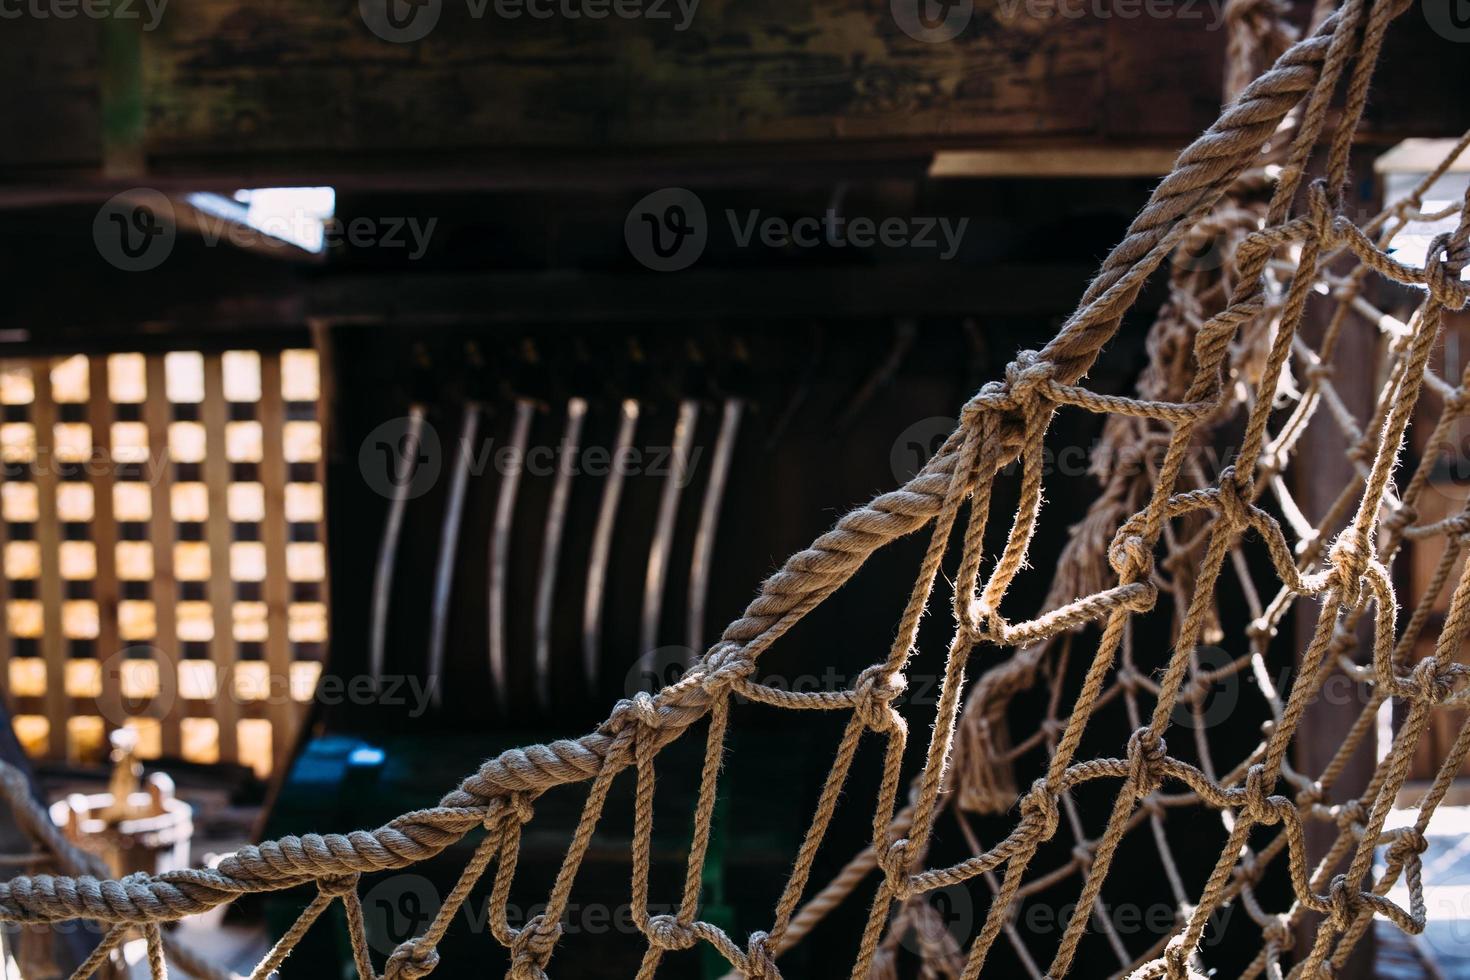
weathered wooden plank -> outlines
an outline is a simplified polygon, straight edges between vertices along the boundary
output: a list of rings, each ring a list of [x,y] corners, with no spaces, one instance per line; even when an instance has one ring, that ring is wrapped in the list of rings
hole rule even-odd
[[[205,534],[210,556],[210,576],[208,592],[213,628],[209,649],[216,679],[213,713],[218,725],[219,760],[231,763],[238,761],[238,707],[234,686],[234,670],[237,654],[234,632],[235,587],[231,570],[230,552],[233,536],[228,510],[229,463],[226,452],[226,429],[229,409],[224,395],[222,355],[217,352],[203,354],[204,389],[200,415],[205,434],[205,453],[201,468],[206,490],[208,506]]]
[[[9,576],[6,569],[5,556],[9,539],[9,523],[0,505],[0,704],[13,713],[15,705],[10,674],[10,660],[13,655],[14,643],[9,627],[9,613],[11,593]],[[0,359],[0,371],[13,370],[13,364]],[[0,472],[0,488],[4,488],[4,474]],[[11,723],[7,717],[4,725],[8,729]],[[8,730],[5,737],[13,737]]]
[[[35,534],[41,563],[38,597],[42,608],[41,654],[46,667],[45,712],[49,725],[47,755],[53,758],[65,758],[67,750],[68,699],[65,687],[65,672],[68,650],[63,631],[63,586],[60,567],[61,526],[58,514],[57,494],[59,479],[55,449],[55,428],[58,414],[53,395],[50,359],[40,358],[31,361],[34,394],[31,409],[31,419],[35,435],[33,478],[37,490],[38,510]]]
[[[94,651],[101,664],[102,705],[115,705],[121,702],[120,665],[115,659],[121,652],[118,610],[120,591],[117,569],[118,528],[114,513],[114,471],[111,432],[114,415],[108,381],[108,360],[105,355],[88,357],[89,391],[87,415],[92,440],[93,458],[88,468],[93,494],[93,516],[91,532],[95,555],[93,599],[97,606],[98,628]],[[110,733],[120,719],[103,714],[104,734]]]
[[[353,8],[290,0],[264,5],[212,0],[170,10],[165,29],[145,36],[145,82],[151,113],[149,152],[162,155],[203,153],[246,138],[252,151],[443,149],[505,145],[646,145],[779,140],[857,140],[908,135],[1028,134],[1097,132],[1107,24],[1093,19],[1068,23],[1063,31],[1036,19],[1005,29],[996,22],[995,3],[981,4],[965,31],[946,43],[926,43],[903,33],[886,4],[859,0],[803,0],[779,5],[703,0],[683,31],[667,19],[609,17],[604,20],[497,16],[496,5],[442,2],[437,26],[419,42],[396,44],[376,36]],[[1178,60],[1196,82],[1209,67]]]
[[[168,434],[172,413],[167,391],[164,354],[151,354],[146,357],[146,398],[143,408],[150,455],[151,507],[149,537],[153,566],[151,593],[154,607],[155,632],[154,643],[165,699],[165,709],[155,713],[161,727],[161,751],[165,757],[178,758],[182,752],[180,725],[185,707],[179,694],[179,663],[181,652],[177,634],[178,587],[174,567],[175,527],[172,512],[173,465],[168,450]]]
[[[0,70],[8,91],[28,93],[5,109],[18,137],[0,143],[0,170],[88,168],[97,174],[99,146],[116,173],[128,174],[144,157],[149,175],[288,175],[295,180],[364,174],[479,175],[498,163],[539,175],[550,165],[596,174],[606,153],[635,153],[646,159],[699,147],[756,148],[783,160],[923,153],[1017,142],[1072,147],[1145,142],[1154,147],[1180,147],[1214,120],[1219,110],[1225,38],[1219,3],[1203,1],[971,0],[950,6],[969,16],[953,39],[932,43],[910,35],[889,0],[699,0],[685,24],[678,0],[628,0],[635,8],[658,4],[668,17],[507,17],[496,10],[524,7],[525,0],[437,0],[410,8],[438,20],[424,38],[408,44],[384,40],[369,28],[357,3],[201,1],[168,5],[154,30],[135,23],[17,23],[37,42]],[[1463,126],[1457,95],[1470,85],[1470,58],[1415,10],[1394,24],[1367,119],[1366,138],[1381,143],[1412,135],[1443,136]]]
[[[266,563],[263,597],[266,604],[266,624],[265,657],[269,673],[268,711],[271,722],[272,752],[276,771],[283,765],[295,735],[296,709],[290,690],[291,648],[288,632],[289,624],[290,582],[287,565],[287,523],[285,511],[286,469],[283,438],[286,416],[282,390],[281,354],[271,349],[260,354],[260,386],[259,421],[262,432],[261,461],[259,471],[264,500],[264,513],[261,527]]]

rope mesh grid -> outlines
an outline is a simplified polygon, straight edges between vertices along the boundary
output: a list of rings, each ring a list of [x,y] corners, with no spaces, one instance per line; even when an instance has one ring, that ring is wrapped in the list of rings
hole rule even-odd
[[[1460,573],[1434,653],[1413,663],[1411,656],[1470,536],[1470,511],[1426,524],[1417,515],[1433,465],[1470,403],[1470,376],[1444,380],[1429,365],[1445,312],[1466,307],[1470,211],[1463,202],[1438,214],[1458,224],[1433,242],[1422,270],[1390,256],[1392,237],[1422,214],[1424,192],[1470,143],[1470,132],[1417,192],[1359,226],[1342,213],[1348,157],[1384,33],[1406,0],[1350,0],[1293,44],[1260,0],[1233,5],[1232,47],[1235,59],[1281,53],[1180,156],[1056,337],[1040,352],[1024,352],[964,406],[957,429],[913,481],[854,510],[769,578],[744,614],[677,684],[619,702],[602,726],[582,738],[526,747],[493,757],[434,807],[405,814],[376,830],[286,838],[240,849],[211,868],[108,880],[48,823],[12,770],[0,782],[8,800],[66,874],[20,876],[0,884],[0,920],[35,924],[86,918],[113,925],[77,977],[93,973],[133,930],[147,939],[149,970],[219,977],[159,926],[254,893],[316,883],[317,896],[252,974],[268,978],[326,909],[342,901],[359,977],[375,980],[358,893],[359,875],[411,866],[478,832],[479,845],[426,931],[391,952],[381,976],[415,980],[438,966],[437,946],[472,889],[490,874],[489,933],[509,952],[511,980],[546,978],[575,882],[615,776],[629,769],[635,782],[631,891],[634,922],[648,942],[638,977],[653,977],[665,953],[708,944],[742,977],[779,978],[779,958],[875,870],[878,886],[854,956],[853,977],[893,976],[899,935],[918,929],[933,974],[975,979],[1005,932],[1033,977],[1068,974],[1125,834],[1147,827],[1155,836],[1171,896],[1185,911],[1171,935],[1136,960],[1097,915],[1123,969],[1140,978],[1199,976],[1197,949],[1213,914],[1237,900],[1261,929],[1260,949],[1245,976],[1312,976],[1343,964],[1376,915],[1413,934],[1425,928],[1421,859],[1428,822],[1470,750],[1470,722],[1460,729],[1408,827],[1384,829],[1433,710],[1470,701],[1455,654],[1470,628],[1470,564]],[[700,895],[733,696],[782,707],[849,713],[834,760],[768,928],[739,941],[700,916]],[[758,656],[848,580],[879,547],[927,527],[929,542],[890,650],[846,691],[799,693],[768,687],[753,679]],[[1145,466],[1104,471],[1104,491],[1074,533],[1042,614],[1014,623],[1001,613],[1008,589],[1027,559],[1043,496],[1043,438],[1061,408],[1106,415],[1105,445],[1158,447]],[[706,745],[683,889],[675,913],[650,915],[650,865],[657,754],[706,720]],[[1217,767],[1198,725],[1199,765],[1171,756],[1165,737],[1178,710],[1199,714],[1210,683],[1243,670],[1255,673],[1272,717],[1261,743],[1227,768]],[[963,542],[950,603],[954,627],[922,767],[899,806],[910,721],[895,707],[952,538]],[[507,912],[522,832],[542,792],[577,781],[591,786],[542,913],[515,927]],[[1151,359],[1134,397],[1105,396],[1078,385],[1148,278],[1173,253],[1170,299],[1149,337]],[[868,849],[808,898],[814,864],[862,741],[877,740],[884,757]],[[1356,475],[1319,523],[1304,518],[1281,476],[1306,426],[1322,410],[1348,441]],[[1294,772],[1288,758],[1307,706],[1337,670],[1372,689],[1338,755],[1316,776]],[[1388,329],[1382,387],[1369,418],[1354,419],[1333,383],[1332,364],[1342,331],[1367,328],[1365,317]],[[1032,737],[1012,747],[1004,736],[1006,703],[1095,635],[1080,691],[1065,704],[1054,686],[1048,716]],[[1168,811],[1189,807],[1222,811],[1228,838],[1207,880],[1188,884],[1170,855],[1162,828]],[[1011,926],[1018,902],[1070,875],[1081,885],[1050,965],[1037,965]],[[982,880],[993,899],[968,949],[935,937],[925,896],[945,887]],[[1247,654],[1216,668],[1199,661],[1200,645],[1223,630],[1215,603],[1227,561],[1252,609]],[[1443,540],[1444,557],[1401,628],[1388,567],[1407,541]],[[1389,701],[1403,718],[1362,796],[1332,803],[1334,783]],[[1271,686],[1265,651],[1290,607],[1313,603],[1317,622],[1287,691]],[[1078,759],[1082,737],[1099,708],[1120,700],[1135,728],[1117,757]],[[1164,614],[1172,604],[1173,643],[1158,674],[1146,674],[1132,650],[1135,619]],[[989,561],[983,547],[996,481],[1014,465],[1021,495],[1004,548]],[[1087,840],[1068,792],[1092,782],[1117,787],[1103,833]],[[1423,459],[1400,488],[1394,474],[1416,404],[1439,405]],[[1365,296],[1373,277],[1420,289],[1423,301],[1405,324],[1382,316]],[[926,861],[937,820],[952,814],[975,853],[937,868]],[[1209,480],[1202,457],[1217,427],[1234,418],[1242,427],[1237,462]],[[1253,889],[1270,863],[1285,860],[1294,901],[1271,913]],[[983,848],[964,821],[973,812],[1015,812],[1011,833]],[[1039,748],[1047,754],[1044,774],[1019,794],[1007,780],[1009,761]],[[1040,872],[1032,859],[1066,825],[1075,839],[1070,863]],[[1261,592],[1241,554],[1247,539],[1264,547],[1276,579],[1274,594]],[[1333,311],[1315,346],[1300,329],[1315,294]],[[1337,830],[1327,856],[1309,863],[1305,832],[1313,822]],[[1282,965],[1308,912],[1322,918],[1293,968]],[[978,647],[994,664],[963,699],[966,667]],[[1217,241],[1224,261],[1211,270],[1177,258]],[[1327,109],[1344,92],[1337,128],[1325,140]],[[1410,897],[1407,909],[1386,897],[1401,877]],[[1308,179],[1318,142],[1327,143],[1320,177]],[[1247,846],[1256,827],[1273,831],[1263,846]]]

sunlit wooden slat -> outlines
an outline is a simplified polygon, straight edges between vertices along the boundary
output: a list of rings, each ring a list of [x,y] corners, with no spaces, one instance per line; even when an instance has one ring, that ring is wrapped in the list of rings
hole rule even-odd
[[[211,561],[208,590],[213,625],[209,656],[226,691],[231,690],[231,670],[237,657],[233,631],[234,586],[230,566],[231,524],[228,513],[229,461],[226,454],[226,432],[228,409],[223,388],[223,363],[220,353],[208,353],[203,358],[204,385],[201,417],[206,434],[206,448],[202,469],[208,496],[206,535]],[[220,760],[238,762],[237,713],[234,697],[214,698],[213,707],[218,726]]]
[[[111,442],[114,417],[107,356],[94,356],[89,364],[90,394],[88,405],[88,425],[93,441],[92,456],[94,464],[89,467],[93,501],[92,533],[94,573],[93,598],[96,604],[97,624],[95,654],[99,663],[108,664],[121,650],[118,603],[121,597],[117,561],[118,527],[113,509],[115,477],[113,449]],[[120,694],[120,676],[116,669],[103,669],[102,674],[101,695],[106,703],[116,703]],[[105,729],[110,730],[113,721],[104,721]]]
[[[46,666],[47,683],[45,693],[46,716],[54,721],[49,727],[46,754],[53,758],[64,758],[66,751],[66,727],[58,720],[66,717],[67,700],[63,681],[67,651],[62,629],[63,595],[59,561],[61,530],[57,512],[57,494],[58,474],[52,449],[57,416],[53,394],[51,364],[47,358],[32,360],[34,399],[31,408],[31,420],[35,431],[37,463],[33,467],[39,505],[35,536],[40,554],[39,598],[41,609],[40,649]]]
[[[151,593],[153,601],[147,604],[146,616],[154,621],[150,634],[161,661],[160,671],[169,670],[176,676],[179,650],[176,610],[178,588],[174,567],[174,523],[172,512],[173,467],[167,449],[171,407],[167,392],[167,367],[164,355],[152,354],[146,357],[146,399],[143,406],[143,417],[148,433],[151,491],[149,534],[153,564]],[[160,722],[160,750],[163,755],[176,756],[182,754],[181,720],[184,714],[181,699],[175,697]],[[124,630],[131,639],[134,629],[142,626],[144,610],[126,607],[119,610]]]
[[[290,569],[287,528],[288,503],[284,444],[286,420],[284,399],[286,382],[282,357],[277,351],[262,356],[260,366],[261,398],[259,412],[262,436],[262,462],[260,471],[264,508],[261,532],[266,564],[264,595],[267,612],[265,647],[266,662],[271,674],[284,680],[290,677],[291,666],[289,609],[290,595]],[[273,729],[275,760],[281,766],[295,738],[297,712],[288,699],[276,699],[269,708]]]

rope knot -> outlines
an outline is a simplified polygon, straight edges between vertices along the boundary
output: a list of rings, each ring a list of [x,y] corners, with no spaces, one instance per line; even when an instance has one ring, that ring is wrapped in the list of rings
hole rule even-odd
[[[627,710],[639,726],[648,730],[658,729],[662,723],[658,708],[652,695],[645,691],[638,691],[632,698],[625,702],[628,706]]]
[[[1079,842],[1071,851],[1073,859],[1077,861],[1082,874],[1087,874],[1090,870],[1094,860],[1094,856],[1092,848],[1088,842]]]
[[[1323,178],[1311,182],[1308,190],[1309,220],[1317,235],[1323,249],[1328,249],[1339,236],[1334,224],[1336,215],[1334,207],[1328,197],[1327,183]]]
[[[1165,966],[1165,976],[1170,980],[1193,980],[1194,974],[1190,969],[1189,962],[1192,952],[1179,941],[1175,941],[1168,944],[1165,948],[1163,958]]]
[[[1334,926],[1339,930],[1347,930],[1359,913],[1362,903],[1357,888],[1352,885],[1345,874],[1339,874],[1330,883],[1328,894],[1329,913]]]
[[[1140,728],[1131,735],[1127,744],[1127,756],[1129,764],[1129,779],[1133,784],[1137,797],[1141,798],[1154,792],[1162,783],[1161,765],[1166,759],[1167,748],[1163,739],[1153,734],[1146,728]]]
[[[1246,816],[1252,821],[1259,824],[1272,825],[1280,821],[1277,803],[1286,803],[1285,798],[1278,799],[1269,795],[1265,766],[1259,763],[1249,767],[1245,775],[1243,787],[1243,809]]]
[[[1460,279],[1461,273],[1470,258],[1470,248],[1463,242],[1457,242],[1451,233],[1443,233],[1432,240],[1425,258],[1426,286],[1437,302],[1451,310],[1460,310],[1466,306],[1468,294]]]
[[[418,980],[432,972],[437,967],[440,958],[436,947],[422,942],[422,937],[413,937],[398,945],[389,957],[384,970],[384,980]]]
[[[751,933],[748,941],[747,952],[746,977],[750,980],[781,980],[781,974],[775,962],[775,953],[770,947],[768,933],[761,931]]]
[[[518,822],[522,824],[530,823],[534,816],[534,809],[531,796],[524,792],[515,792],[509,795],[508,802]]]
[[[1050,383],[1053,377],[1054,367],[1049,361],[1042,360],[1039,353],[1033,350],[1023,350],[1018,352],[1015,359],[1005,368],[1006,388],[1010,396],[1019,405],[1031,404],[1039,397],[1038,388]]]
[[[908,881],[909,877],[909,851],[910,841],[906,838],[900,838],[893,841],[879,854],[878,862],[883,871],[896,898],[905,899],[911,894]]]
[[[1362,581],[1367,570],[1370,553],[1367,543],[1354,528],[1349,527],[1341,533],[1329,551],[1329,559],[1333,567],[1334,584],[1341,591],[1344,604],[1351,607],[1356,605],[1361,595]]]
[[[1108,556],[1109,563],[1124,584],[1139,581],[1147,577],[1152,567],[1153,555],[1142,537],[1135,534],[1124,534],[1125,526],[1114,539],[1109,549]]]
[[[854,709],[865,725],[874,731],[894,731],[903,726],[903,720],[890,703],[907,690],[907,679],[901,672],[893,670],[885,664],[877,664],[864,669],[858,677],[854,686]]]
[[[1262,932],[1263,939],[1266,945],[1274,947],[1277,952],[1288,952],[1294,948],[1296,941],[1296,935],[1289,919],[1283,915],[1275,915],[1270,922],[1263,927]]]
[[[697,943],[697,937],[692,927],[679,921],[674,915],[662,914],[649,918],[647,934],[650,942],[659,949],[670,951],[688,950]]]
[[[730,642],[723,642],[718,644],[706,654],[701,664],[692,669],[686,676],[694,675],[700,688],[711,698],[723,697],[727,690],[736,683],[751,676],[755,670],[755,665],[741,644]]]
[[[984,384],[980,389],[962,408],[960,416],[961,425],[975,424],[986,411],[1003,406],[1007,400],[1006,387],[1002,382],[991,381]]]
[[[1252,521],[1252,508],[1249,502],[1249,492],[1242,484],[1242,478],[1233,466],[1225,469],[1220,478],[1216,496],[1216,503],[1222,517],[1229,526],[1236,529],[1246,528]]]
[[[1428,841],[1417,828],[1410,826],[1402,829],[1394,841],[1389,845],[1386,855],[1389,861],[1405,864],[1412,858],[1416,858],[1427,850],[1429,845]]]
[[[1448,664],[1443,667],[1431,656],[1415,665],[1411,675],[1416,700],[1430,704],[1439,704],[1452,695],[1455,680],[1465,669],[1462,665]]]
[[[1048,789],[1043,779],[1038,779],[1020,799],[1022,822],[1038,830],[1038,840],[1042,841],[1050,839],[1058,829],[1060,817],[1057,800]]]
[[[345,875],[324,877],[317,880],[318,889],[323,895],[334,898],[344,896],[355,891],[358,885],[359,875],[355,873]]]
[[[547,923],[544,915],[538,914],[531,919],[514,936],[510,946],[511,966],[507,976],[509,980],[547,980],[545,967],[563,930],[559,922]]]
[[[1346,832],[1353,832],[1354,828],[1364,824],[1368,815],[1360,801],[1353,799],[1340,805],[1335,816],[1335,822]]]

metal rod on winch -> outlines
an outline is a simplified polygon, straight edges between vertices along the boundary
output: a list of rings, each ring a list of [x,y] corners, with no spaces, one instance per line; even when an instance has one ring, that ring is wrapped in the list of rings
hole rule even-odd
[[[372,589],[369,646],[369,674],[375,689],[381,679],[385,663],[388,614],[392,596],[394,572],[407,502],[411,496],[412,468],[418,462],[426,411],[424,404],[415,403],[409,406],[404,434],[398,447],[390,489],[389,507],[379,548]]]
[[[626,473],[626,459],[632,446],[640,411],[639,401],[625,398],[621,403],[619,425],[615,438],[607,480],[604,485],[590,551],[583,621],[583,651],[587,690],[595,696],[599,677],[603,608],[612,538]]]
[[[468,476],[482,409],[481,402],[469,399],[464,406],[457,444],[452,451],[449,490],[441,531],[433,586],[427,676],[432,705],[438,708],[442,703],[443,677],[448,621],[458,544],[462,525]]]
[[[734,449],[745,404],[741,398],[727,398],[724,403],[720,427],[716,439],[708,483],[706,487],[694,543],[689,585],[688,662],[698,657],[705,644],[703,632],[714,545],[721,507],[727,485]]]
[[[574,459],[578,452],[587,403],[583,398],[573,397],[568,401],[566,422],[557,458],[557,470],[547,513],[534,615],[536,688],[538,704],[543,710],[550,707],[553,611],[557,569],[573,477],[576,469]]]
[[[651,661],[657,645],[662,610],[663,596],[680,497],[687,475],[691,447],[699,411],[699,401],[686,399],[680,402],[671,445],[671,471],[663,486],[647,565],[640,635],[640,656],[644,666],[657,670],[659,666]]]
[[[502,477],[496,505],[490,545],[488,614],[489,620],[489,665],[497,705],[503,713],[510,703],[507,681],[506,597],[509,579],[509,553],[516,498],[523,469],[535,403],[531,399],[521,398],[516,401],[509,446],[509,462]]]

